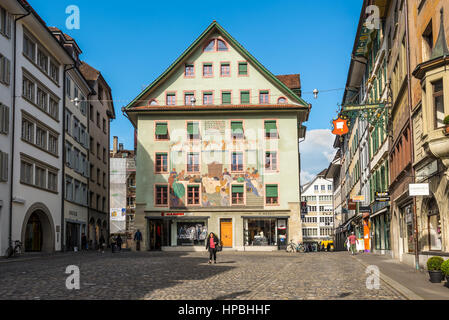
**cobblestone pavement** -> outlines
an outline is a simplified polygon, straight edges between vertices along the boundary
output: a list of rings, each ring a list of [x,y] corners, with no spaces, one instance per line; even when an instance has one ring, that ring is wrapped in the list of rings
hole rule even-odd
[[[103,254],[99,252],[64,254],[12,262],[0,259],[0,299],[179,299],[220,299],[273,299],[277,300],[294,299],[404,299],[399,293],[382,281],[379,289],[370,290],[366,288],[366,279],[365,268],[346,252],[289,254],[284,252],[222,252],[218,254],[218,263],[209,265],[207,252],[123,252],[114,254],[107,252]],[[80,269],[80,290],[67,290],[65,284],[67,276],[65,272],[67,265],[77,265]]]

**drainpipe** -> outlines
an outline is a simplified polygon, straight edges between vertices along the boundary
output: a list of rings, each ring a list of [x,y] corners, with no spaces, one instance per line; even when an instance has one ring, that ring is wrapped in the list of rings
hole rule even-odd
[[[9,247],[13,249],[12,238],[12,220],[13,216],[12,212],[13,198],[13,188],[14,168],[15,132],[15,116],[16,94],[16,78],[17,52],[16,48],[17,30],[17,21],[22,19],[31,14],[30,10],[28,13],[20,16],[14,19],[14,26],[13,49],[14,53],[13,72],[13,89],[12,112],[11,139],[11,152],[10,185],[10,192],[9,215],[9,234],[8,239]]]
[[[412,104],[411,81],[410,58],[410,52],[409,31],[408,8],[408,0],[405,0],[405,21],[406,43],[407,75],[408,101],[409,107],[410,108],[409,113],[410,143],[411,165],[411,174],[412,180],[415,175],[415,170],[413,165],[414,159],[414,147],[413,142],[414,140],[413,135],[412,116],[411,118],[412,110]],[[413,200],[413,209],[414,227],[414,231],[415,263],[415,269],[420,270],[419,263],[418,226],[417,225],[418,222],[416,208],[416,198],[414,195]]]

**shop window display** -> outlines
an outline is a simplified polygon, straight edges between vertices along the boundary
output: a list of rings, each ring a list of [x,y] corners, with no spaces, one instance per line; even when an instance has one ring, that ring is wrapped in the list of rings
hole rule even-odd
[[[276,228],[276,219],[245,219],[244,223],[244,227],[245,245],[254,246],[264,246],[277,245]]]
[[[178,234],[177,235],[177,245],[183,246],[194,245],[205,245],[205,240],[207,236],[207,227],[204,222],[178,222],[177,225]]]

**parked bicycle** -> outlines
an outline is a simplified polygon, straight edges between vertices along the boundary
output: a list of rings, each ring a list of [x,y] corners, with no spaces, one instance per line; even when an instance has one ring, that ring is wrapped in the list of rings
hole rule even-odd
[[[286,251],[290,253],[293,252],[305,252],[304,244],[300,243],[297,244],[292,241],[290,241],[290,242],[287,246]]]
[[[17,240],[15,241],[14,242],[14,247],[10,246],[7,250],[7,257],[10,258],[10,257],[20,255],[22,252],[22,245],[21,241]]]

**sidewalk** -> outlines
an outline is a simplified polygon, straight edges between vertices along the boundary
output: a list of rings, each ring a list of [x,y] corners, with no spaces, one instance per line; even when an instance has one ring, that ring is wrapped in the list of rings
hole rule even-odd
[[[417,271],[412,268],[411,267],[389,257],[381,255],[366,253],[359,253],[353,257],[365,266],[372,265],[378,266],[381,274],[381,279],[404,295],[409,299],[416,300],[449,300],[449,288],[445,286],[447,280],[445,280],[439,284],[430,282],[427,271]]]

